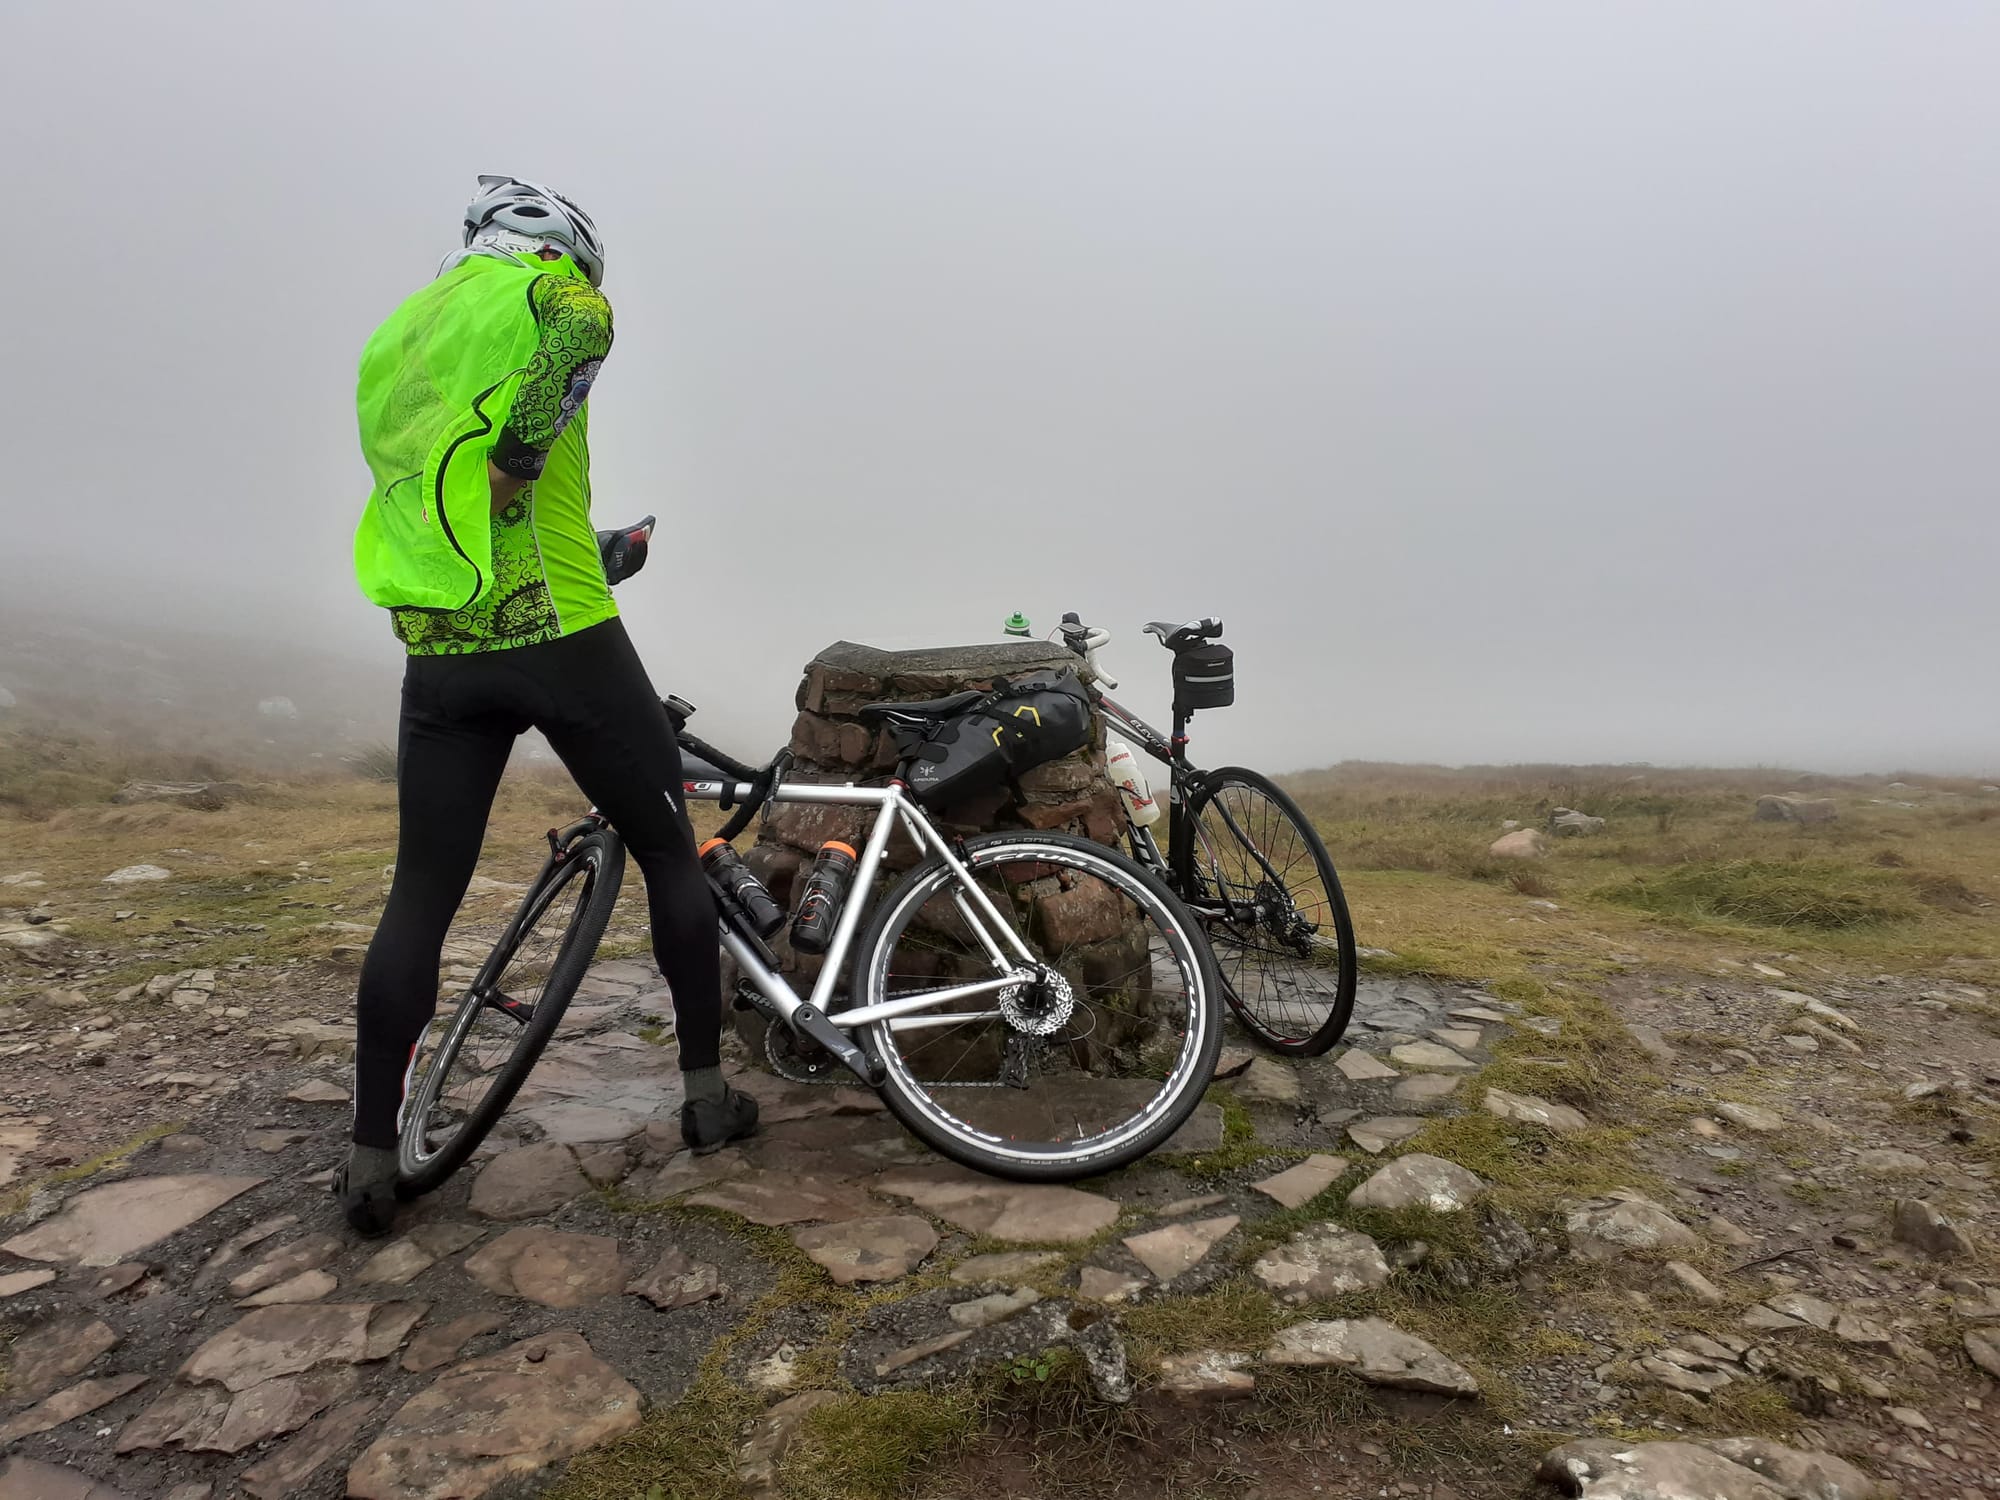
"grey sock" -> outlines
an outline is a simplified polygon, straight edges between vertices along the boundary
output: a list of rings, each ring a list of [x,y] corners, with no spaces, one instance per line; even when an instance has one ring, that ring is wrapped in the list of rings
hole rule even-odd
[[[376,1148],[354,1143],[351,1150],[348,1172],[349,1191],[364,1190],[394,1183],[398,1174],[398,1152],[392,1148]]]
[[[686,1099],[691,1102],[719,1102],[726,1096],[726,1088],[719,1065],[710,1067],[684,1070],[682,1074]]]

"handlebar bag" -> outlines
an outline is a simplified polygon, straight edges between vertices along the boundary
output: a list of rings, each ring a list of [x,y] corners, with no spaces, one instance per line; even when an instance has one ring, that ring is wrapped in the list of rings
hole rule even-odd
[[[926,807],[943,808],[1014,781],[1021,773],[1082,749],[1091,740],[1091,703],[1074,670],[1064,669],[1000,684],[955,716],[913,750],[908,778],[914,796]]]
[[[1215,641],[1190,645],[1176,652],[1173,664],[1173,674],[1176,712],[1229,707],[1234,701],[1233,650]]]

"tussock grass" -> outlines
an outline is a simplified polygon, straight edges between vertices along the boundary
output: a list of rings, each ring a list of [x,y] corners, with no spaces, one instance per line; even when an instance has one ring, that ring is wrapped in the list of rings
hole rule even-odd
[[[1205,1349],[1255,1352],[1265,1347],[1280,1329],[1297,1320],[1296,1315],[1279,1308],[1268,1293],[1245,1278],[1236,1278],[1216,1289],[1197,1297],[1169,1297],[1136,1305],[1123,1313],[1121,1321],[1131,1350],[1145,1361]]]
[[[844,1399],[818,1408],[810,1416],[782,1471],[783,1489],[789,1500],[892,1500],[909,1493],[913,1474],[926,1465],[950,1461],[983,1426],[985,1404],[977,1392],[964,1390],[889,1391],[873,1397]]]
[[[1912,920],[1917,914],[1912,897],[1917,888],[1910,879],[1873,869],[1820,860],[1792,862],[1741,860],[1715,864],[1691,865],[1659,875],[1643,876],[1604,892],[1605,899],[1661,915],[1714,919],[1780,929],[1804,928],[1831,931]]]

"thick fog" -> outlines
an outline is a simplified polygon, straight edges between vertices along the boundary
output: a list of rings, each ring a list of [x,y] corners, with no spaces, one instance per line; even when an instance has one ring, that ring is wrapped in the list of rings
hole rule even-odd
[[[621,602],[658,683],[700,701],[712,737],[760,750],[784,732],[800,663],[838,637],[897,647],[990,638],[1014,609],[1046,629],[1069,607],[1120,633],[1108,660],[1143,712],[1164,705],[1166,658],[1137,632],[1147,618],[1219,614],[1239,655],[1239,705],[1198,725],[1197,753],[1285,769],[1351,758],[1775,761],[1829,768],[2000,769],[1995,411],[2000,409],[2000,11],[1983,4],[935,4],[93,3],[0,4],[10,282],[0,353],[8,452],[0,486],[0,591],[39,610],[227,630],[375,659],[392,696],[398,646],[352,584],[348,543],[368,485],[354,437],[353,369],[368,331],[437,267],[478,172],[542,177],[583,202],[605,232],[618,344],[591,399],[599,521],[661,515],[663,545]]]

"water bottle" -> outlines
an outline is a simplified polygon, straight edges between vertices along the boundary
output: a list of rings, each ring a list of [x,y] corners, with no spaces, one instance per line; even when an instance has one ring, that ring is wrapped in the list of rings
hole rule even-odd
[[[849,890],[857,859],[856,851],[844,842],[828,841],[822,847],[803,888],[803,894],[791,931],[792,946],[796,951],[811,955],[824,954],[829,947]]]
[[[698,852],[704,869],[743,914],[760,938],[769,938],[784,925],[786,918],[784,910],[724,839],[714,838],[702,845]]]
[[[1159,820],[1162,813],[1158,803],[1150,794],[1144,773],[1131,746],[1117,736],[1106,733],[1106,756],[1109,779],[1118,787],[1126,806],[1130,822],[1136,827],[1149,827]]]

